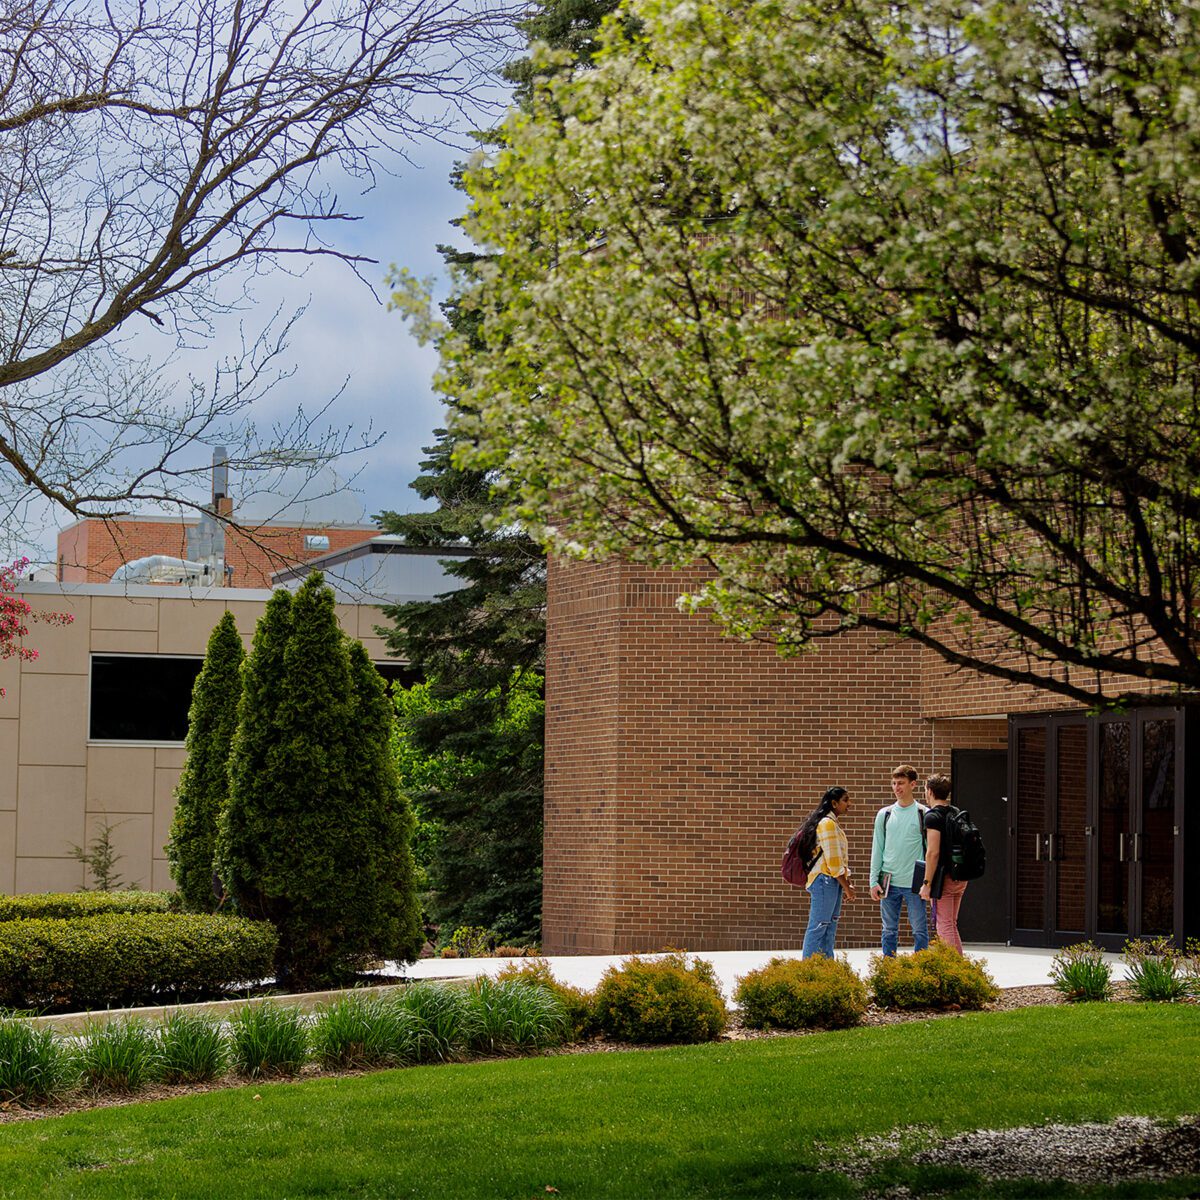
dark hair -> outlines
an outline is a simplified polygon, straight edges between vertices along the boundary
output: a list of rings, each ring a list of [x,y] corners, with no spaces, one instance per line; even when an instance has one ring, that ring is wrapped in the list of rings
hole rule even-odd
[[[927,779],[926,786],[936,799],[943,800],[951,794],[951,781],[949,777],[943,774],[934,774]]]
[[[802,859],[806,864],[811,862],[815,853],[817,827],[820,821],[832,812],[834,804],[847,794],[847,789],[834,785],[826,790],[817,808],[807,819],[801,827],[799,846]]]

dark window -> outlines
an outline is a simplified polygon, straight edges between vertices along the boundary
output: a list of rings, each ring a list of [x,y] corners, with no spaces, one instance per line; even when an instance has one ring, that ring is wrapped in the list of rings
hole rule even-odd
[[[97,740],[183,742],[186,736],[193,684],[203,665],[202,658],[111,656],[94,655],[91,661],[90,739]]]
[[[423,674],[419,669],[397,661],[375,662],[375,667],[388,685],[397,684],[402,688],[407,689],[415,684],[423,682]]]

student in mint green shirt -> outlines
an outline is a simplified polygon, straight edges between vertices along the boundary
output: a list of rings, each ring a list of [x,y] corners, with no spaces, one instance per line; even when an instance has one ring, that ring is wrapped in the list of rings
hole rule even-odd
[[[914,789],[919,774],[913,766],[902,763],[891,772],[891,783],[895,802],[880,809],[875,819],[870,870],[871,898],[880,902],[882,925],[881,948],[884,956],[894,956],[897,950],[901,906],[906,909],[916,951],[927,949],[929,941],[925,901],[911,888],[915,863],[925,858],[924,823],[925,807],[914,800]],[[890,883],[885,896],[882,883],[890,875]]]

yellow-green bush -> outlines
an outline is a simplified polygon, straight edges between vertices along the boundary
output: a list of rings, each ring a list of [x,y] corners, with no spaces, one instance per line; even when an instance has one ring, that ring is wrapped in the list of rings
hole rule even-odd
[[[52,893],[8,896],[0,896],[0,922],[38,918],[68,919],[116,913],[156,913],[169,911],[176,907],[172,894],[164,892],[148,892],[132,890],[113,892]]]
[[[700,959],[689,965],[685,953],[675,952],[652,959],[630,957],[618,967],[609,967],[595,992],[595,1011],[598,1031],[619,1040],[641,1043],[694,1042],[716,1039],[727,1024],[727,1011],[711,964]]]
[[[733,996],[741,1008],[743,1023],[754,1028],[843,1028],[860,1024],[867,1005],[866,987],[847,963],[819,955],[807,960],[774,957],[763,967],[740,978]]]
[[[82,1009],[151,1004],[166,1000],[186,1000],[218,995],[233,985],[271,977],[277,936],[271,924],[232,917],[165,913],[101,914],[84,920],[32,919],[0,922],[0,1005],[13,1008],[57,1008]]]
[[[997,998],[1000,992],[980,961],[966,958],[945,943],[935,941],[928,949],[905,956],[889,957],[875,956],[871,959],[868,983],[875,1002],[882,1007],[903,1009],[924,1008],[951,1008],[978,1009]]]
[[[592,994],[582,989],[560,982],[554,976],[545,958],[532,957],[518,963],[510,963],[500,970],[495,977],[498,982],[513,980],[525,981],[541,985],[554,993],[564,1008],[569,1024],[567,1040],[577,1042],[591,1038],[596,1032],[595,1002]]]

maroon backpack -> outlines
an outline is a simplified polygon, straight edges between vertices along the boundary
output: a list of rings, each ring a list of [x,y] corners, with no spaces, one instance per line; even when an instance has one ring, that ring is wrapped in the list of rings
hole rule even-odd
[[[808,874],[822,853],[819,845],[811,858],[805,860],[801,848],[801,830],[797,830],[788,843],[783,856],[781,868],[782,878],[789,884],[796,887],[806,887]]]

